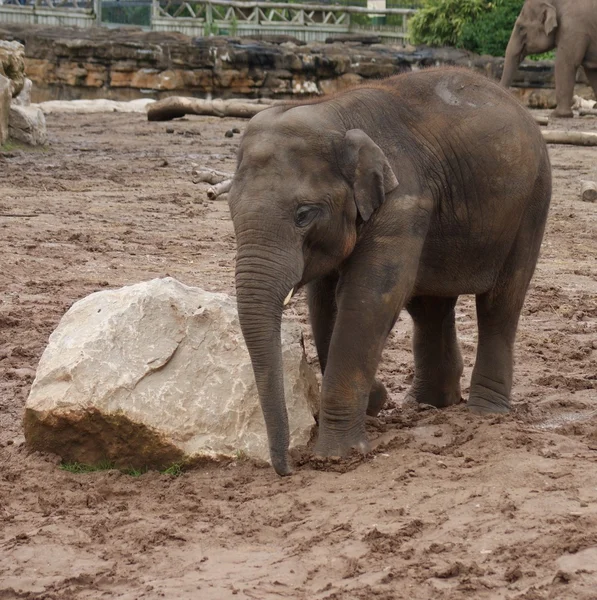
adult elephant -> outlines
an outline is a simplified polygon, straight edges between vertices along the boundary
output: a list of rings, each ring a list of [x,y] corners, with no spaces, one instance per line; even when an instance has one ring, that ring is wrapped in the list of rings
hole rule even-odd
[[[311,322],[323,376],[316,453],[327,456],[345,455],[352,447],[366,452],[365,414],[377,414],[387,394],[375,377],[384,343],[403,306],[414,319],[415,378],[410,393],[417,401],[441,407],[459,402],[463,364],[456,337],[454,308],[459,294],[476,294],[479,340],[468,405],[476,413],[506,412],[509,408],[513,366],[513,345],[520,312],[538,255],[551,196],[551,170],[545,143],[532,117],[509,93],[494,82],[466,70],[434,69],[397,76],[304,105],[273,106],[251,119],[240,144],[238,165],[228,199],[237,239],[236,284],[240,325],[250,354],[268,434],[272,464],[280,476],[290,473],[287,457],[289,431],[284,395],[280,331],[283,306],[300,287],[307,286]]]
[[[597,0],[526,0],[512,32],[507,48],[501,84],[506,87],[510,85],[518,66],[527,55],[541,53],[557,48],[555,64],[555,76],[557,106],[552,116],[568,118],[573,116],[572,109],[573,95],[577,69],[582,65],[597,98]]]

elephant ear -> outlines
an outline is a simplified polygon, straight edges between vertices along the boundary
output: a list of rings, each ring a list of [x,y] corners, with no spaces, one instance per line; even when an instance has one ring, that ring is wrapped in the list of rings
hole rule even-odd
[[[543,6],[544,10],[543,17],[543,22],[545,33],[549,36],[553,30],[557,28],[558,24],[557,19],[557,15],[555,7],[549,3],[544,3]]]
[[[346,177],[353,187],[354,197],[359,214],[364,221],[368,220],[376,209],[383,203],[385,196],[398,186],[398,181],[383,152],[366,133],[359,129],[354,129],[347,132],[344,139],[344,171]]]

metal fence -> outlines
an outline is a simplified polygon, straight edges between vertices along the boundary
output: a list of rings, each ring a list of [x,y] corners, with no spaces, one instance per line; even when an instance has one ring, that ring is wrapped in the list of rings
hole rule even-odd
[[[0,0],[0,22],[34,24],[60,26],[90,27],[96,24],[97,5],[101,0]]]
[[[152,13],[152,29],[164,31],[180,31],[192,36],[222,35],[247,36],[274,34],[279,35],[290,35],[304,41],[322,41],[335,34],[362,33],[374,34],[396,41],[405,41],[408,36],[408,17],[417,10],[409,8],[371,9],[357,6],[308,4],[260,1],[218,0],[201,1],[185,0],[153,0]],[[394,18],[393,24],[374,24],[376,18]]]
[[[196,37],[215,35],[249,36],[275,34],[289,35],[305,41],[322,41],[335,34],[374,34],[389,42],[405,42],[408,37],[408,18],[415,13],[420,0],[386,0],[390,6],[379,9],[380,3],[369,0],[343,0],[344,4],[316,4],[261,0],[253,1],[227,0],[0,0],[0,22],[89,27],[96,25],[113,26],[134,25],[157,31],[177,31]]]

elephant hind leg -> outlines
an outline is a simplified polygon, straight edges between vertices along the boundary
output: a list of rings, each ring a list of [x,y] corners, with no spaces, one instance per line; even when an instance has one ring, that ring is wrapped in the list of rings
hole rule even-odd
[[[460,379],[463,371],[463,363],[457,339],[454,308],[458,297],[447,298],[420,296],[412,299],[406,307],[414,322],[413,350],[415,366],[414,380],[407,396],[419,402],[440,408],[459,403],[461,399]]]
[[[524,219],[510,254],[493,288],[486,293],[477,296],[476,300],[478,329],[478,343],[476,360],[472,375],[468,405],[470,411],[479,414],[504,413],[510,411],[510,398],[513,374],[513,348],[520,315],[528,287],[534,271],[541,244],[550,199],[549,182],[547,177],[537,183],[539,192],[529,212]]]

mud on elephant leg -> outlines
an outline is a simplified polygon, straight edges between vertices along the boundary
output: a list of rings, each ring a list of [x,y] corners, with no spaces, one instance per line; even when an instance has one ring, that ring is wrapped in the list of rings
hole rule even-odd
[[[520,228],[521,233],[515,243],[510,256],[497,280],[494,288],[486,293],[477,296],[476,300],[478,329],[478,344],[476,360],[472,375],[468,405],[470,411],[479,414],[504,413],[510,411],[510,398],[513,374],[513,349],[519,318],[538,255],[543,233],[543,226],[537,227],[535,223],[544,223],[549,204],[538,200],[543,196],[551,194],[543,178],[539,178],[535,194],[536,200],[532,202],[533,209],[526,216]]]
[[[310,317],[314,339],[318,354],[322,374],[325,373],[330,343],[333,332],[337,310],[335,296],[338,279],[338,275],[331,275],[312,282],[308,286],[308,300]],[[366,413],[370,416],[377,416],[387,401],[388,395],[384,385],[376,379],[371,389]]]
[[[477,314],[479,334],[476,363],[472,375],[468,406],[471,411],[477,414],[505,413],[510,411],[510,394],[512,385],[513,365],[513,347],[520,310],[518,303],[503,294],[493,298],[492,291],[477,297]]]
[[[421,297],[414,297],[406,307],[414,322],[413,350],[415,363],[415,374],[412,386],[407,394],[407,398],[411,398],[420,403],[428,404],[440,408],[459,403],[461,399],[460,379],[463,371],[463,363],[456,335],[454,307],[458,298]]]

